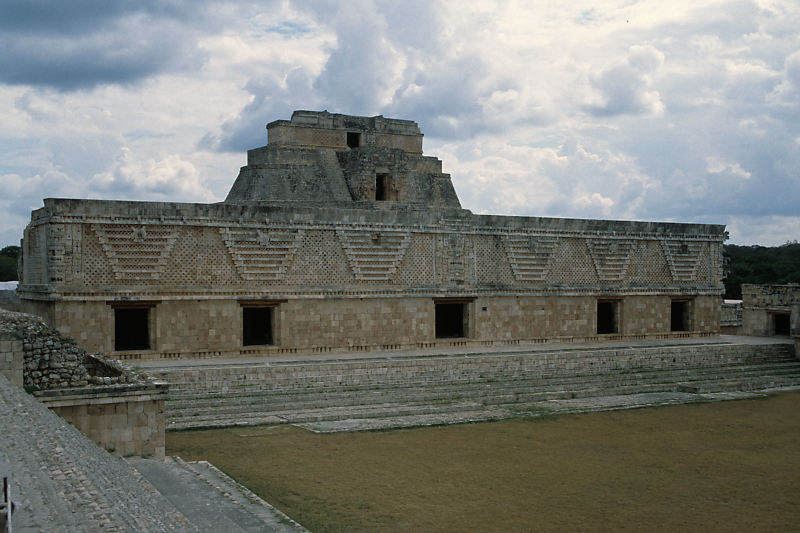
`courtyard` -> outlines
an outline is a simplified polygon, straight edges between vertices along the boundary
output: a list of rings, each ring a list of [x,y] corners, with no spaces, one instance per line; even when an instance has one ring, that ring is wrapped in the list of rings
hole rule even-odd
[[[316,434],[288,425],[243,427],[167,433],[167,453],[188,460],[208,460],[315,533],[330,531],[720,531],[787,531],[795,528],[800,512],[800,427],[797,423],[800,391],[777,393],[762,399],[686,405],[511,421],[361,433]]]

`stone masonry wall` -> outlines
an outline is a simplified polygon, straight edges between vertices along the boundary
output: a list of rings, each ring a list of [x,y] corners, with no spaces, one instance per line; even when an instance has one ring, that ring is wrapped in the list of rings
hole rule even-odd
[[[98,356],[88,354],[72,340],[49,328],[40,318],[29,315],[0,310],[0,371],[13,383],[35,393],[38,399],[109,451],[119,455],[164,456],[164,403],[167,393],[167,386],[147,379],[121,363]]]
[[[800,335],[800,285],[795,284],[779,285],[766,285],[742,284],[742,294],[743,300],[742,309],[742,327],[744,335],[763,336],[776,335],[776,315],[788,315],[789,335]]]
[[[63,332],[78,338],[91,350],[111,354],[115,359],[136,360],[205,357],[232,357],[340,350],[364,351],[393,349],[459,345],[484,345],[526,342],[596,340],[609,337],[597,334],[596,296],[522,296],[518,297],[480,297],[467,304],[468,327],[464,339],[436,339],[435,334],[435,299],[425,297],[292,299],[275,304],[272,321],[273,345],[243,346],[243,313],[241,304],[235,299],[186,299],[162,300],[150,308],[150,350],[114,352],[114,309],[104,302],[57,302],[53,311]],[[627,296],[622,299],[619,338],[665,338],[715,335],[719,327],[719,298],[715,296],[697,296],[691,300],[691,323],[688,331],[670,331],[670,297],[658,295]]]
[[[108,360],[103,360],[88,354],[71,339],[50,328],[38,317],[21,313],[0,310],[0,334],[22,343],[24,377],[22,385],[29,390],[39,390],[84,387],[90,384],[130,383],[143,380]],[[97,373],[101,367],[104,369],[101,376]],[[89,368],[96,370],[90,373]]]
[[[385,389],[388,394],[392,387],[412,387],[416,385],[471,383],[488,383],[534,379],[538,377],[567,377],[611,374],[636,378],[636,371],[690,369],[756,362],[776,354],[786,353],[786,346],[779,344],[755,346],[746,345],[710,344],[688,346],[666,345],[642,348],[588,349],[563,350],[550,352],[515,352],[472,355],[465,354],[431,357],[386,358],[275,363],[258,363],[233,367],[217,367],[161,369],[152,373],[172,383],[171,399],[192,398],[239,392],[244,390],[293,392],[316,388],[320,390]]]

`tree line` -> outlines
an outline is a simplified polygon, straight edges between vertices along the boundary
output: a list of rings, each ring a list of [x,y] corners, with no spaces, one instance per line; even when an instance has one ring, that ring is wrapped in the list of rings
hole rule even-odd
[[[777,247],[725,245],[723,254],[726,258],[727,265],[726,269],[727,273],[724,283],[726,291],[725,298],[730,299],[741,299],[741,283],[764,284],[775,284],[800,283],[800,243],[793,241]]]
[[[17,267],[17,263],[20,252],[20,246],[6,246],[0,250],[0,281],[13,281],[18,280]]]

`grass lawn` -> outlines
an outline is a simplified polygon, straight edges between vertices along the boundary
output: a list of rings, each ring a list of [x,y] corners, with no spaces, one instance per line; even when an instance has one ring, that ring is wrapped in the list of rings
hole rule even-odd
[[[667,407],[536,419],[363,433],[317,435],[289,426],[267,426],[167,433],[167,453],[189,460],[208,460],[315,533],[335,531],[800,531],[800,391],[775,394],[765,399]]]

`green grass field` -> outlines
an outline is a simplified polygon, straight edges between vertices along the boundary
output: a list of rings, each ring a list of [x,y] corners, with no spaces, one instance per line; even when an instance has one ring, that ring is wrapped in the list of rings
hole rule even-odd
[[[800,392],[787,392],[762,399],[499,422],[366,433],[317,435],[287,425],[167,433],[167,453],[189,460],[208,460],[315,533],[340,531],[800,531]]]

